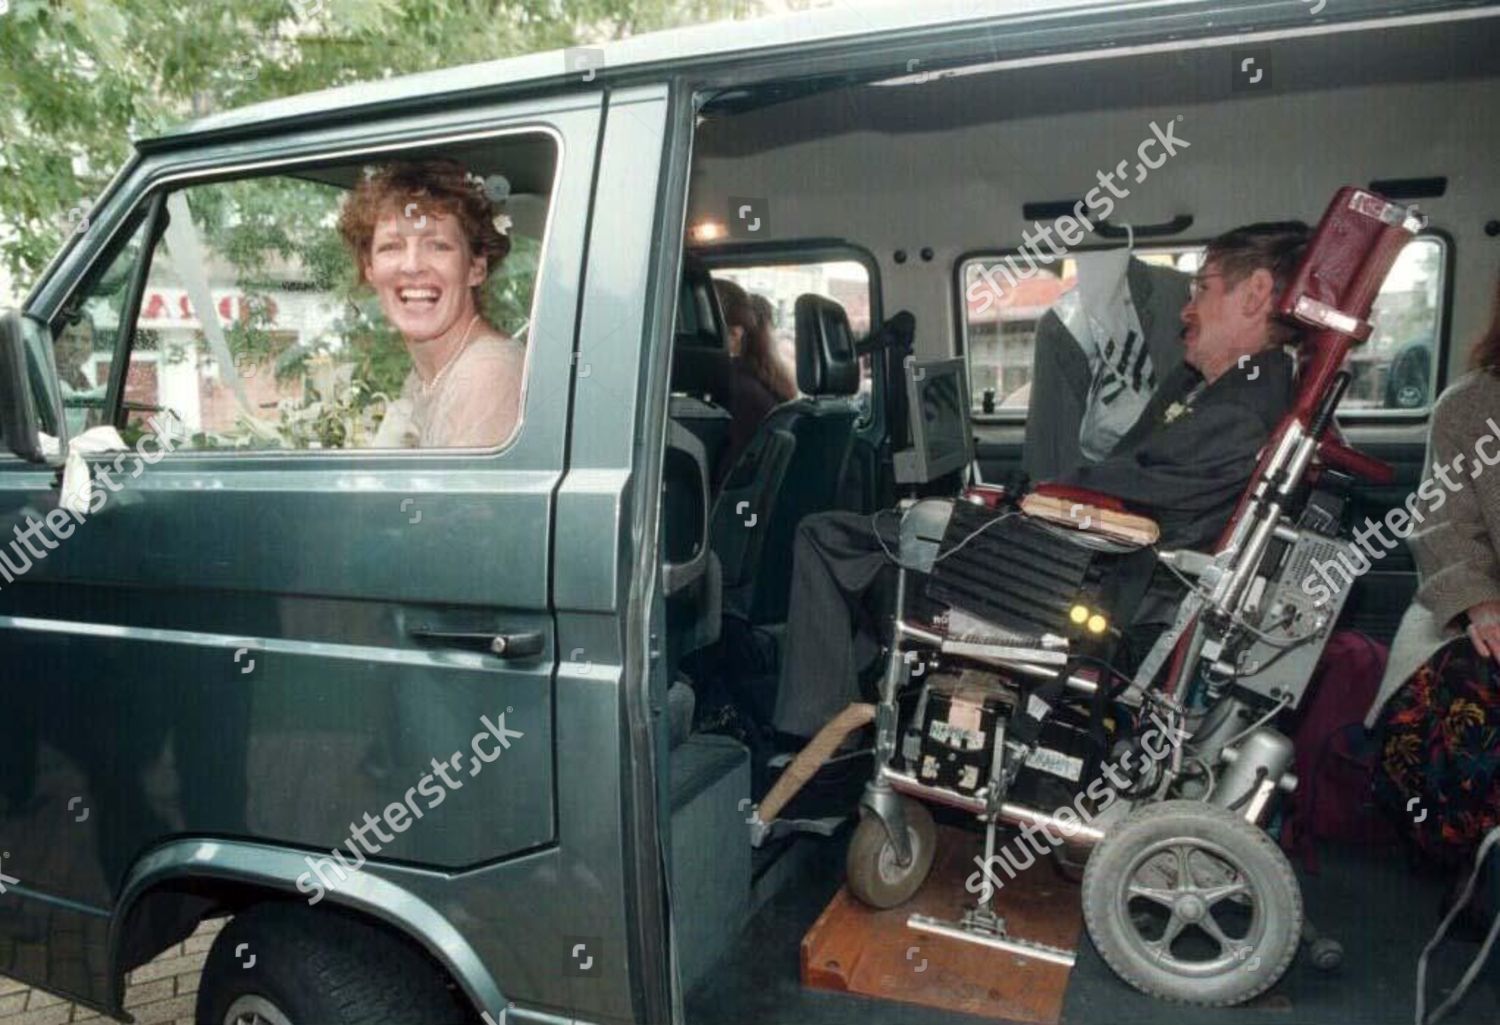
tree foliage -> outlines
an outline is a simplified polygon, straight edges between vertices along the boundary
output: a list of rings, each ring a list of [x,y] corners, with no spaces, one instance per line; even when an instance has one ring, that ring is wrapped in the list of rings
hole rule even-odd
[[[327,87],[550,49],[748,12],[754,0],[0,0],[0,106],[0,258],[20,286],[28,286],[129,153],[131,142],[203,113]]]
[[[0,259],[19,285],[29,284],[129,153],[132,141],[209,112],[328,87],[607,39],[746,11],[750,0],[210,0],[0,0]],[[193,447],[334,447],[365,444],[386,406],[399,392],[411,361],[368,289],[362,286],[333,226],[341,190],[284,176],[193,186],[185,191],[195,233],[219,271],[245,298],[238,316],[223,325],[235,376],[273,373],[280,397],[273,408],[245,409],[231,429],[184,423]],[[76,429],[97,422],[103,404],[99,359],[114,354],[124,285],[136,260],[150,259],[150,287],[181,285],[170,246],[142,255],[138,238],[80,300],[58,340],[58,360]],[[484,309],[491,323],[515,336],[527,325],[540,241],[515,235],[510,256],[485,285]],[[167,341],[156,329],[138,330],[131,367],[153,376],[191,360],[204,383],[224,379],[203,336]],[[340,312],[328,329],[300,330],[291,342],[268,312],[287,291],[324,297]],[[127,382],[127,439],[141,429],[144,412],[176,413],[151,395],[136,396]]]

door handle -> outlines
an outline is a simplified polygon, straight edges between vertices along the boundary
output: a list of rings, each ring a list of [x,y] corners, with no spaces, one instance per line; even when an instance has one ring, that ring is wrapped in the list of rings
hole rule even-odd
[[[452,647],[462,647],[481,651],[507,659],[532,657],[542,654],[544,647],[544,637],[540,631],[526,631],[503,633],[460,631],[447,631],[420,627],[409,630],[410,636],[419,641]]]

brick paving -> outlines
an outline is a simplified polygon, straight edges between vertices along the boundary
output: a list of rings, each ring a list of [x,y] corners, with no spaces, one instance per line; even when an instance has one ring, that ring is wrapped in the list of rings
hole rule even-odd
[[[227,919],[212,919],[203,923],[192,936],[162,952],[158,957],[128,975],[125,1004],[139,1025],[194,1025],[193,1016],[200,974],[210,946]],[[102,1025],[114,1021],[89,1008],[69,1003],[60,998],[0,975],[0,1025],[64,1025],[87,1022]]]

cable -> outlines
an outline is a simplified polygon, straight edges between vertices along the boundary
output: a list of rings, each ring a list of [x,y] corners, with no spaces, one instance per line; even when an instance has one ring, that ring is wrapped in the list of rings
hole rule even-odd
[[[1319,630],[1312,630],[1305,634],[1285,640],[1275,638],[1247,622],[1237,612],[1230,612],[1229,617],[1232,622],[1269,646],[1284,649],[1292,649],[1310,642],[1318,636]],[[1212,593],[1199,587],[1196,581],[1191,580],[1170,562],[1158,560],[1190,590],[1195,592],[1206,601],[1213,604]]]
[[[1471,898],[1489,851],[1500,843],[1500,826],[1496,826],[1485,836],[1476,853],[1475,866],[1463,890],[1418,958],[1417,972],[1416,1025],[1435,1025],[1461,1001],[1487,961],[1500,933],[1500,913],[1495,918],[1480,950],[1448,997],[1433,1013],[1431,1019],[1425,1019],[1426,975],[1428,957],[1440,942],[1453,922]]]
[[[1269,721],[1285,707],[1289,704],[1290,696],[1283,696],[1271,710],[1250,726],[1246,728],[1222,745],[1221,749],[1229,748],[1249,734]]]
[[[938,552],[933,561],[934,566],[958,551],[980,534],[1001,522],[1017,515],[1014,510],[999,515],[985,522],[946,551]],[[909,565],[901,561],[897,555],[893,553],[880,533],[877,520],[880,514],[894,512],[890,509],[882,509],[870,514],[871,527],[884,554],[893,563],[899,567],[914,572],[926,572],[922,567]],[[900,525],[911,511],[909,509],[901,513],[901,520],[897,528],[899,536]]]
[[[1217,776],[1209,762],[1197,754],[1190,754],[1185,756],[1186,760],[1195,763],[1202,768],[1208,779],[1208,783],[1206,788],[1199,800],[1206,802],[1210,801],[1217,784]]]

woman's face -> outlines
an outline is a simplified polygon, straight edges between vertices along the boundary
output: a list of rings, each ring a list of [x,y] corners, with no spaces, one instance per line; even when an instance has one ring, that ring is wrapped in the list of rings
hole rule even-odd
[[[456,217],[422,212],[420,203],[408,203],[402,211],[392,211],[377,222],[364,274],[378,296],[383,312],[408,341],[422,342],[436,338],[469,321],[475,312],[471,288],[484,282],[487,268],[483,256],[473,256]]]

